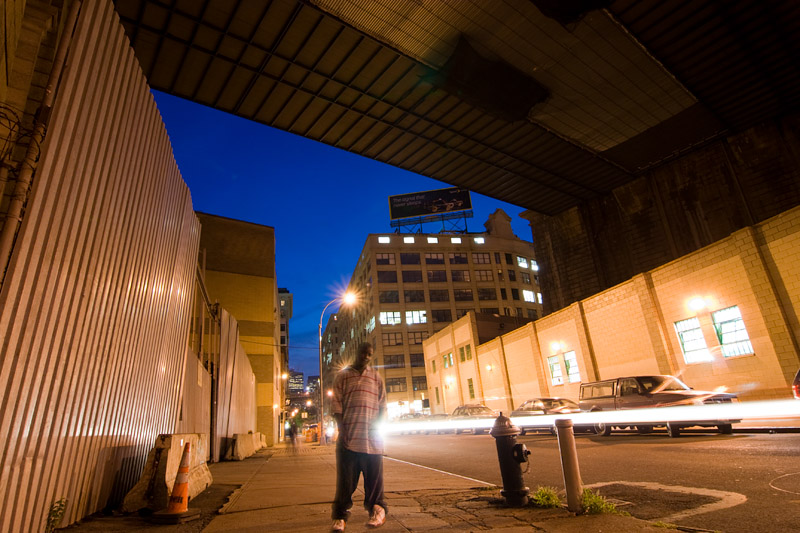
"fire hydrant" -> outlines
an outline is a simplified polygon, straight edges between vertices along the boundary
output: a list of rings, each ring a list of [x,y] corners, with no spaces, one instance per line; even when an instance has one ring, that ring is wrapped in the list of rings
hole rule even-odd
[[[490,433],[495,438],[498,457],[503,483],[503,489],[501,493],[509,506],[518,507],[526,505],[528,501],[529,488],[524,485],[522,474],[521,464],[527,462],[530,452],[524,444],[516,443],[516,436],[520,434],[519,428],[511,424],[511,420],[500,412]]]

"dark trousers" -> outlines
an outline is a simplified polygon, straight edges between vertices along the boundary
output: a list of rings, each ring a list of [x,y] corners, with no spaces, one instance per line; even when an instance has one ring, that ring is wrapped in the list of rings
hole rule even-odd
[[[384,499],[383,480],[383,455],[353,452],[337,444],[336,452],[337,476],[336,496],[332,506],[332,516],[333,520],[342,519],[347,520],[350,513],[349,509],[353,506],[352,496],[358,485],[359,477],[363,472],[365,493],[364,506],[370,513],[376,504],[388,510],[387,505]]]

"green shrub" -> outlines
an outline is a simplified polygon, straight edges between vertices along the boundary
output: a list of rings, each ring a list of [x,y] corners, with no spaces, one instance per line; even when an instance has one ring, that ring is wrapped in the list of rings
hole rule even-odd
[[[53,532],[60,524],[65,513],[67,502],[66,497],[53,502],[48,513],[45,531],[47,533]]]
[[[582,506],[586,514],[616,514],[629,516],[629,513],[623,511],[619,511],[614,504],[609,502],[597,492],[593,492],[592,490],[587,488],[582,492]]]
[[[549,487],[540,487],[531,495],[530,500],[534,506],[542,508],[557,508],[561,506],[561,500],[555,488]]]

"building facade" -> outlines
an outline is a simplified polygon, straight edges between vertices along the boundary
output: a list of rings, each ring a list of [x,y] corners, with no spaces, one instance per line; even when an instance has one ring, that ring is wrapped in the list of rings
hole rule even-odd
[[[293,370],[289,371],[288,388],[288,394],[292,395],[296,395],[301,394],[305,392],[304,379],[304,374],[301,372]]]
[[[358,295],[359,302],[351,308],[341,307],[335,319],[330,320],[323,339],[323,359],[326,363],[325,388],[329,388],[336,370],[352,362],[360,342],[370,341],[375,349],[374,365],[383,375],[386,385],[390,418],[407,412],[428,410],[430,396],[427,382],[422,344],[429,336],[470,312],[502,316],[521,324],[541,316],[542,299],[538,283],[538,267],[534,257],[532,244],[513,236],[508,215],[499,209],[486,222],[486,232],[461,234],[369,234],[348,288]]]

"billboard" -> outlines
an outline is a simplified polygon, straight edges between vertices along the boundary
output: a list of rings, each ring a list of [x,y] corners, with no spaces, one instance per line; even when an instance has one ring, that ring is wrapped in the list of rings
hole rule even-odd
[[[443,189],[398,195],[389,196],[390,216],[391,220],[414,217],[440,214],[457,211],[464,211],[472,209],[469,189],[457,188]]]

